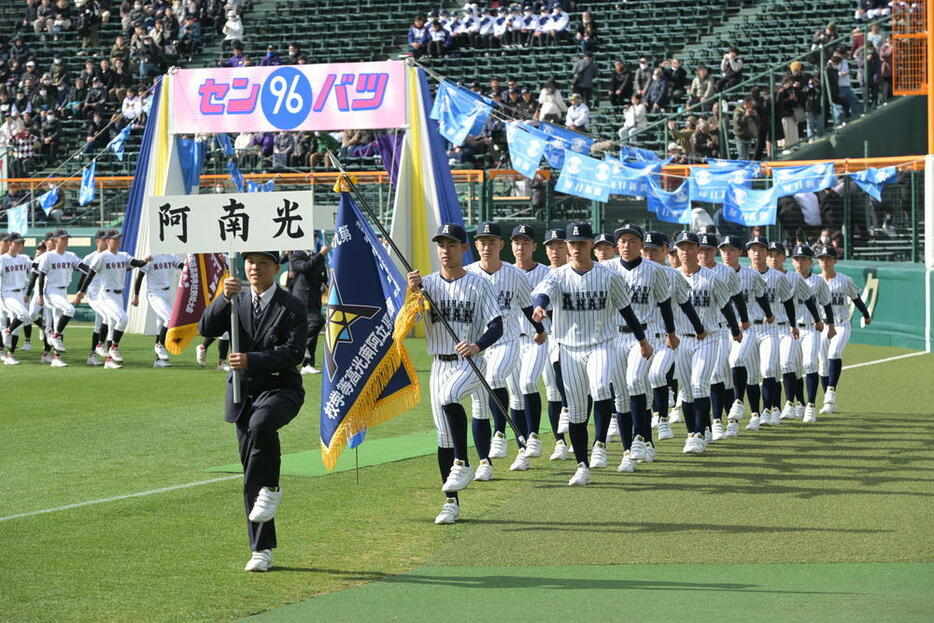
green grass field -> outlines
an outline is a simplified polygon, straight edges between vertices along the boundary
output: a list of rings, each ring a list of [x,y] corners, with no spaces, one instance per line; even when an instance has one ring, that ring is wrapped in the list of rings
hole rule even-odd
[[[241,570],[248,557],[238,477],[207,470],[237,461],[235,434],[222,418],[223,373],[196,367],[191,354],[177,359],[174,369],[153,370],[150,338],[125,338],[126,368],[116,371],[86,368],[82,357],[88,329],[77,327],[69,335],[68,369],[40,367],[36,351],[19,356],[24,365],[0,369],[5,447],[0,458],[0,529],[4,546],[0,577],[0,620],[231,620],[262,612],[274,620],[487,620],[500,614],[520,621],[580,613],[601,620],[668,620],[685,616],[705,620],[929,620],[934,608],[934,419],[934,354],[845,370],[840,393],[841,414],[823,417],[812,427],[795,422],[716,444],[704,456],[683,456],[679,438],[659,444],[659,461],[630,475],[595,469],[593,487],[569,488],[572,463],[536,460],[532,472],[508,473],[508,461],[497,461],[497,481],[472,485],[462,496],[462,523],[440,527],[430,523],[442,503],[431,435],[424,436],[422,456],[316,477],[284,475],[285,500],[278,516],[279,541],[274,572],[250,575]],[[410,441],[433,428],[424,406],[371,431],[359,454],[362,464],[381,461],[396,436]],[[282,431],[283,452],[317,451],[319,377],[305,377],[308,400],[301,416]],[[845,365],[907,353],[900,349],[850,346]],[[420,340],[410,340],[410,349],[424,381],[428,364]],[[205,481],[214,482],[133,497],[124,496]],[[611,466],[622,451],[612,447]],[[73,505],[66,510],[28,514]]]

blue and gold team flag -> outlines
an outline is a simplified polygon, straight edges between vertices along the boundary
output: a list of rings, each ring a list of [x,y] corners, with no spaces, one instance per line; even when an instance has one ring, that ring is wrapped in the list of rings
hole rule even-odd
[[[360,211],[347,193],[341,194],[331,254],[330,285],[324,330],[325,360],[322,382],[320,430],[323,463],[329,469],[333,468],[350,439],[367,428],[388,420],[418,404],[420,393],[417,375],[402,341],[413,327],[421,305],[419,296],[409,295],[405,280]]]

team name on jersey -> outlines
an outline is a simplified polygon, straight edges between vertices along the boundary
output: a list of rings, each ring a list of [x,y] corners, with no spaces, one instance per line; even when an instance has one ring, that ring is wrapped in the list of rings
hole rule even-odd
[[[712,298],[710,292],[705,289],[695,289],[691,291],[691,300],[694,307],[710,307]]]
[[[439,322],[439,315],[449,322],[458,322],[468,324],[472,323],[476,310],[476,304],[471,301],[442,300],[438,301],[436,306],[432,308],[431,317],[433,322]]]
[[[125,269],[128,263],[126,260],[117,260],[115,261],[105,261],[103,264],[103,268],[107,270],[112,270]]]
[[[586,291],[584,292],[578,292],[562,293],[562,310],[567,311],[580,311],[601,310],[606,308],[607,300],[608,296],[606,291]]]
[[[60,270],[69,269],[74,267],[74,262],[70,261],[68,262],[50,262],[50,270]]]
[[[514,292],[505,290],[500,290],[497,296],[497,302],[499,309],[503,311],[507,311],[511,309]]]
[[[831,302],[833,306],[843,306],[847,304],[847,297],[846,293],[842,292],[831,292]]]
[[[767,286],[765,289],[765,294],[768,299],[769,303],[775,302],[776,298],[776,288]]]
[[[29,269],[29,265],[24,263],[18,263],[20,264],[6,265],[4,267],[4,272],[9,273],[16,271],[26,271]]]
[[[630,290],[631,300],[633,304],[649,304],[650,288],[644,285],[630,285]]]

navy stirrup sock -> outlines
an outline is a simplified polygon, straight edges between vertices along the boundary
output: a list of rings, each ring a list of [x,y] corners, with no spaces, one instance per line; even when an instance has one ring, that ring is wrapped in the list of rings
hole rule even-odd
[[[472,424],[472,430],[477,454],[481,460],[485,459],[489,460],[489,454],[491,445],[492,431],[489,420],[483,420],[475,418],[471,418]]]
[[[542,405],[541,396],[538,392],[524,395],[524,414],[526,422],[526,435],[527,437],[533,433],[538,434],[540,430]]]
[[[830,359],[828,363],[829,373],[829,387],[837,388],[842,371],[842,359]]]
[[[812,404],[815,402],[816,398],[819,380],[819,376],[817,372],[807,374],[805,379],[807,392],[807,402]]]
[[[557,432],[562,406],[560,401],[548,401],[548,416],[552,431],[556,440],[564,441],[564,433],[559,433]]]
[[[467,465],[469,465],[469,458],[467,450],[467,417],[462,405],[458,403],[443,405],[443,411],[448,423],[454,447],[454,455],[456,459],[461,460]]]
[[[442,486],[446,481],[452,468],[454,459],[454,452],[453,448],[445,448],[439,447],[437,453],[438,464],[441,476]],[[451,492],[442,494],[447,498],[452,498],[459,501],[457,492]]]

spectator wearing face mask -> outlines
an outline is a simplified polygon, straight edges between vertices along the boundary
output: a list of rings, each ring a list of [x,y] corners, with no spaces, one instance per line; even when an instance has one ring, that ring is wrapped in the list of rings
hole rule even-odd
[[[642,57],[639,61],[639,65],[634,74],[634,92],[644,97],[647,88],[652,79],[653,71],[646,57]]]
[[[614,70],[610,78],[608,95],[611,103],[614,107],[621,108],[630,100],[633,92],[633,74],[629,70],[626,64],[620,60],[614,61]]]
[[[647,106],[651,111],[656,112],[660,111],[668,105],[670,98],[670,84],[665,75],[663,69],[659,67],[654,70],[652,80],[646,90],[645,97],[645,101]]]
[[[43,112],[42,121],[40,125],[40,153],[52,163],[57,165],[59,143],[59,139],[61,128],[60,122],[57,118],[54,110],[50,109]]]
[[[724,55],[721,61],[721,78],[718,82],[716,87],[718,92],[724,91],[740,83],[743,79],[743,72],[744,62],[736,48],[730,48]]]

